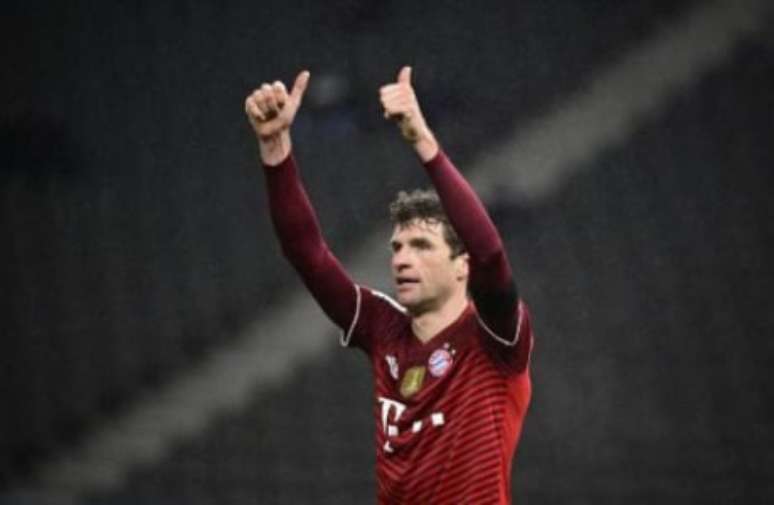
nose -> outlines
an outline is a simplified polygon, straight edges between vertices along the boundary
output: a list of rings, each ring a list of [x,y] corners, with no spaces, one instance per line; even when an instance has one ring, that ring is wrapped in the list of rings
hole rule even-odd
[[[404,250],[400,250],[392,253],[391,263],[394,271],[396,272],[400,272],[405,269],[410,267],[410,259],[408,254]]]

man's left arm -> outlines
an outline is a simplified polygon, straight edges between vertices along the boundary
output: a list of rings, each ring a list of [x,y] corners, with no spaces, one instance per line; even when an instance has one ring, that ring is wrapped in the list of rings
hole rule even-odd
[[[529,350],[531,336],[526,308],[520,301],[510,265],[499,233],[474,190],[444,153],[424,120],[411,84],[411,67],[404,67],[399,74],[397,82],[381,87],[380,96],[385,112],[385,117],[396,120],[404,138],[412,144],[423,164],[439,196],[450,222],[462,241],[469,256],[470,271],[469,288],[486,331],[503,347],[512,349],[518,355],[523,355],[517,362],[525,364]]]
[[[501,238],[494,224],[474,190],[440,148],[435,157],[423,164],[438,194],[448,218],[464,245],[469,258],[470,275],[468,285],[484,328],[494,340],[506,347],[516,347],[522,334],[530,328],[519,325],[526,317],[525,307],[520,303],[517,287],[512,274],[512,270]]]

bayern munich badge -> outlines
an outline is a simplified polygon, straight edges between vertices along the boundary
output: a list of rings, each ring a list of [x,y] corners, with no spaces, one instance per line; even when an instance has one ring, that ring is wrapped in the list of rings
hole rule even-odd
[[[446,349],[436,349],[430,356],[428,360],[428,369],[431,375],[435,377],[442,377],[449,369],[453,362],[452,354]]]

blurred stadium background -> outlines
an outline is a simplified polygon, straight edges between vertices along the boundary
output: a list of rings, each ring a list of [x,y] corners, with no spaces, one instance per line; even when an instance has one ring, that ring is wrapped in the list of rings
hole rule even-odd
[[[262,80],[291,80],[302,67],[312,70],[311,86],[293,132],[297,156],[330,245],[360,281],[388,290],[386,205],[399,189],[428,184],[412,155],[380,113],[376,89],[411,63],[420,102],[447,151],[482,192],[506,240],[522,294],[532,307],[537,339],[533,362],[534,397],[514,466],[514,503],[684,503],[765,504],[774,499],[771,365],[774,357],[773,251],[774,11],[771,1],[529,0],[510,2],[377,2],[276,2],[12,2],[2,15],[3,106],[0,112],[0,316],[0,504],[116,504],[371,503],[375,497],[369,365],[358,352],[338,351],[336,331],[311,303],[277,249],[267,214],[255,144],[242,110],[245,95]]]

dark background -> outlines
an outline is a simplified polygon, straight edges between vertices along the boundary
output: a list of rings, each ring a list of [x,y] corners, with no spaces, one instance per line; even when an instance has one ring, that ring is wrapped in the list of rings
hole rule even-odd
[[[567,98],[657,29],[700,2],[631,1],[411,2],[302,1],[221,4],[189,2],[47,2],[11,4],[2,17],[0,152],[0,493],[31,483],[40,464],[71,449],[142,396],[190,370],[215,350],[232,342],[247,323],[271,313],[301,286],[278,252],[268,220],[255,143],[243,114],[243,98],[263,80],[291,80],[301,68],[311,69],[312,83],[294,129],[295,150],[330,244],[346,263],[367,236],[387,228],[385,207],[398,189],[426,184],[411,153],[381,116],[376,90],[411,63],[418,95],[431,124],[459,168]],[[774,497],[770,368],[773,359],[772,184],[774,37],[770,30],[739,45],[728,62],[686,89],[618,146],[600,152],[550,197],[533,204],[505,195],[488,204],[504,236],[522,294],[532,309],[537,338],[533,361],[534,397],[514,467],[515,503],[767,503]],[[366,503],[374,501],[373,444],[368,366],[359,354],[327,353],[279,388],[264,388],[249,406],[222,419],[150,468],[138,468],[122,489],[83,498],[83,503]]]

